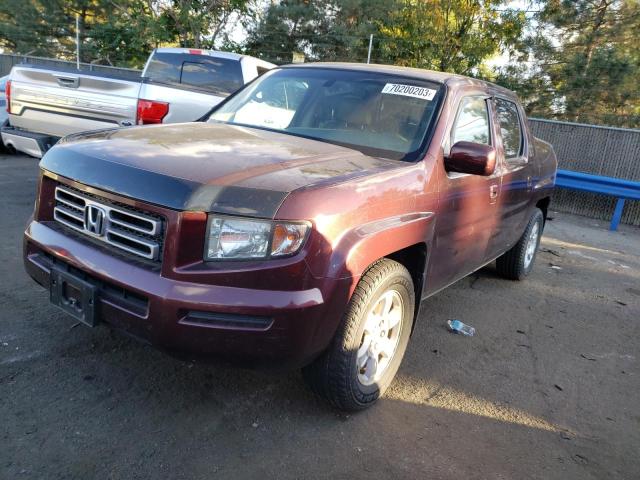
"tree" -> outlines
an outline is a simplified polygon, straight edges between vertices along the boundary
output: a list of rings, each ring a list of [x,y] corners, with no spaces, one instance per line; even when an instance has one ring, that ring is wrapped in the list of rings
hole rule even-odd
[[[76,16],[79,16],[79,31],[81,42],[81,61],[133,67],[142,67],[151,49],[160,45],[176,45],[209,49],[223,33],[233,15],[243,13],[250,0],[18,0],[3,0],[0,4],[0,46],[17,53],[69,59],[75,59]]]
[[[362,61],[366,60],[369,35],[374,34],[373,60],[383,63],[389,63],[463,73],[473,73],[485,59],[514,42],[521,33],[526,19],[513,11],[499,12],[494,8],[505,3],[501,0],[349,0],[342,1],[318,0],[285,0],[270,5],[265,15],[250,32],[247,50],[276,62],[289,62],[293,50],[303,51],[313,60],[341,60]]]
[[[72,52],[74,30],[75,15],[87,7],[86,2],[63,2],[56,1],[36,0],[4,0],[0,5],[0,46],[18,53],[47,56],[59,54],[66,55]]]
[[[75,58],[76,15],[79,19],[79,34],[81,41],[81,61],[134,66],[140,66],[158,35],[150,35],[152,11],[148,4],[141,0],[121,0],[117,2],[110,0],[5,0],[0,6],[0,45],[12,51],[24,54],[46,56],[68,59]]]
[[[277,3],[271,3],[266,11],[249,29],[248,39],[244,47],[244,51],[276,63],[290,63],[294,51],[304,52],[309,60],[340,61],[366,61],[369,34],[378,32],[378,24],[394,2],[383,0],[284,0]]]
[[[305,50],[308,46],[308,40],[314,32],[319,20],[319,13],[315,2],[291,1],[285,0],[279,3],[271,3],[263,17],[258,19],[250,29],[247,41],[243,48],[247,53],[275,63],[290,63],[292,52]]]
[[[508,10],[497,11],[504,2],[499,0],[401,0],[380,25],[382,57],[383,62],[470,75],[476,74],[484,61],[500,51],[513,45],[522,33],[526,20],[522,13]]]
[[[175,32],[181,46],[199,48],[212,48],[224,31],[233,15],[247,15],[250,1],[246,0],[173,0],[169,2],[156,2],[162,15],[166,19],[165,23],[167,27]]]
[[[496,80],[519,92],[530,114],[586,123],[601,123],[624,126],[640,126],[640,85],[637,80],[640,76],[640,53],[638,46],[637,33],[640,29],[640,3],[636,0],[539,0],[540,11],[535,18],[538,28],[523,42],[521,52],[516,60],[517,64],[501,69]]]
[[[94,63],[99,63],[140,68],[144,65],[151,50],[166,42],[170,42],[174,39],[151,1],[129,0],[116,2],[109,0],[105,9],[107,18],[96,20],[85,27],[82,36],[82,46],[83,58]]]

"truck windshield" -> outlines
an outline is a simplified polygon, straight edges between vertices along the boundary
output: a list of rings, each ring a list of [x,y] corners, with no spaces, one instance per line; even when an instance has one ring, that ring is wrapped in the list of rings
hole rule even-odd
[[[407,161],[415,160],[419,154],[427,132],[434,118],[440,94],[440,84],[418,79],[373,72],[343,70],[326,68],[293,68],[275,69],[265,74],[219,107],[211,114],[208,121],[255,127],[291,134],[341,145],[359,150],[368,155]]]

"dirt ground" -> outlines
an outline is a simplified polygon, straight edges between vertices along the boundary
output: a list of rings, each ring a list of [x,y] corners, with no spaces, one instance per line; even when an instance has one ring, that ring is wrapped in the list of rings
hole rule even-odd
[[[605,223],[553,213],[532,275],[523,283],[500,280],[491,265],[426,301],[400,372],[388,395],[369,411],[353,415],[340,414],[313,397],[304,386],[299,373],[275,374],[178,361],[107,329],[79,326],[48,303],[48,294],[28,278],[22,267],[20,235],[33,206],[37,162],[22,156],[0,156],[0,233],[0,474],[0,478],[77,479],[345,478],[472,479],[640,479],[640,228],[622,227],[619,233],[608,232]],[[443,324],[453,317],[477,327],[476,337],[449,334]]]

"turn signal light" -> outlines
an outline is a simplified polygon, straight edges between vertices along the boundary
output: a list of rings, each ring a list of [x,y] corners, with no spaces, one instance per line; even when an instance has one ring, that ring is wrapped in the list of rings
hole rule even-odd
[[[308,228],[307,224],[279,223],[274,226],[272,242],[271,255],[274,256],[290,255],[298,251],[304,242]]]
[[[136,122],[138,125],[153,124],[160,124],[169,111],[169,103],[140,99],[139,98],[137,105],[137,117]]]

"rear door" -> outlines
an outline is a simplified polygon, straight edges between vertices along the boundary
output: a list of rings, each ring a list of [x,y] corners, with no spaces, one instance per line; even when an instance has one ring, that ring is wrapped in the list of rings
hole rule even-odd
[[[440,184],[440,204],[435,235],[434,250],[432,256],[430,278],[437,284],[432,284],[430,290],[435,291],[470,273],[486,263],[489,240],[499,221],[498,203],[500,194],[500,169],[496,167],[496,172],[490,176],[484,176],[447,172],[443,175]],[[456,117],[450,133],[450,146],[462,140],[495,146],[495,133],[490,120],[492,116],[489,96],[483,93],[464,96],[459,102]]]
[[[497,156],[502,169],[502,190],[500,202],[500,214],[501,220],[490,245],[490,254],[495,257],[517,242],[525,229],[531,210],[531,191],[535,176],[534,167],[529,161],[529,146],[523,119],[523,113],[517,103],[505,97],[495,96],[492,101],[495,113]]]
[[[69,134],[83,131],[131,125],[135,125],[138,94],[140,89],[140,82],[86,72],[69,71],[21,66],[15,66],[11,73],[11,108],[10,121],[11,125],[25,130],[60,137]]]
[[[139,97],[146,100],[165,102],[169,104],[169,111],[162,123],[173,123],[194,121],[198,119],[229,95],[244,85],[242,67],[238,60],[217,57],[210,55],[175,52],[159,52],[155,51],[152,55],[144,72],[144,83]]]

